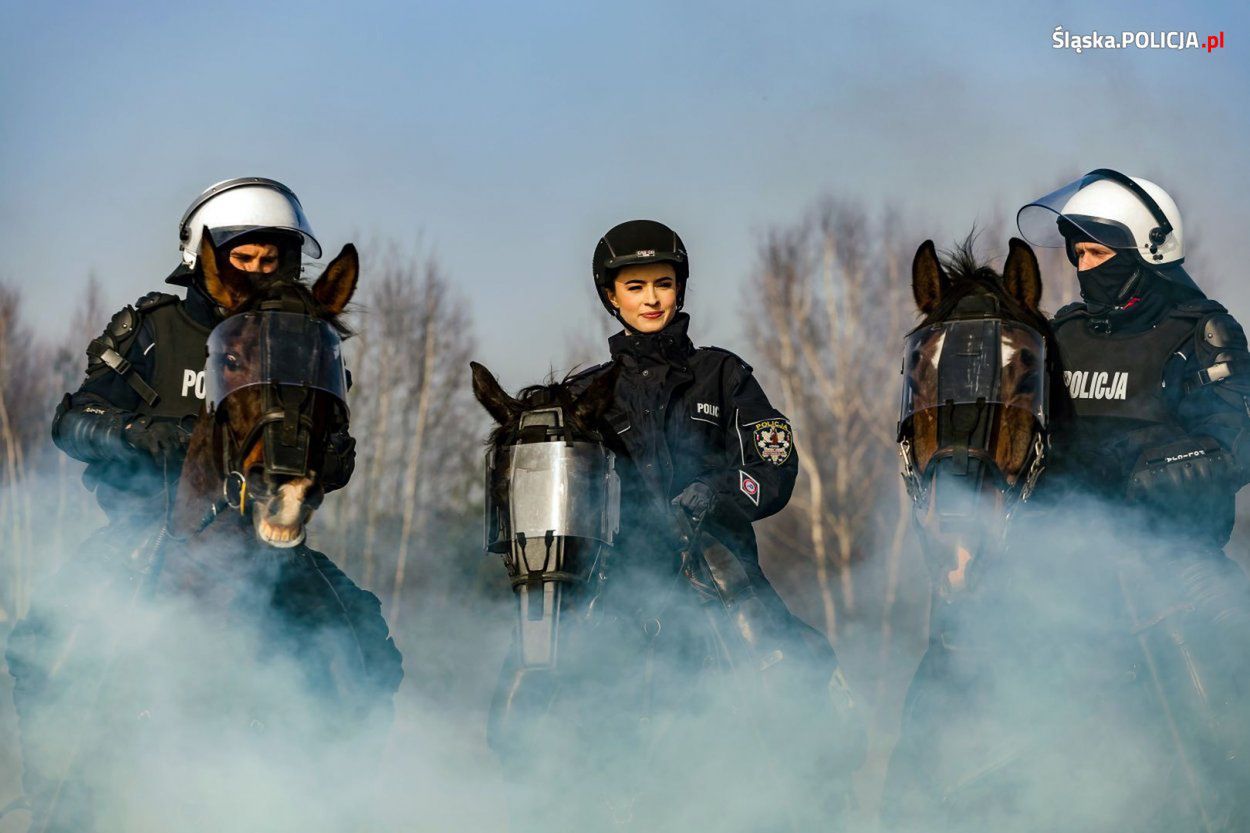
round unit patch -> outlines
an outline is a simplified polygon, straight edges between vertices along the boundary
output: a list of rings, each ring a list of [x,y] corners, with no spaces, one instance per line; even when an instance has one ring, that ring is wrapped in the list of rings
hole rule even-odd
[[[787,419],[776,419],[763,421],[755,424],[754,429],[754,442],[761,459],[779,466],[783,464],[790,456],[792,449],[792,429]]]

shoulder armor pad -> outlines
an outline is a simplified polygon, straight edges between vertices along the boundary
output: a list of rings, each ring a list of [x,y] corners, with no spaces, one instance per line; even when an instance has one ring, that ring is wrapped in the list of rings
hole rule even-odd
[[[1057,325],[1065,323],[1070,320],[1087,314],[1088,310],[1084,302],[1078,301],[1066,305],[1058,310],[1055,314],[1052,320],[1052,324]]]
[[[1226,308],[1217,302],[1206,298],[1201,298],[1181,304],[1174,308],[1173,314],[1182,317],[1199,317],[1215,313],[1227,313]]]
[[[141,312],[146,312],[159,307],[178,302],[181,299],[176,295],[157,291],[153,291],[139,298],[134,305],[137,310]]]
[[[139,322],[139,316],[134,307],[128,305],[114,315],[106,328],[106,332],[116,346],[136,334]]]
[[[1225,312],[1221,311],[1207,317],[1203,323],[1201,338],[1204,344],[1210,348],[1224,348],[1243,351],[1247,349],[1247,337],[1242,327],[1233,316]]]
[[[739,365],[745,372],[749,373],[753,372],[752,366],[746,362],[740,357],[731,351],[726,349],[714,346],[702,346],[696,349],[702,351],[708,351],[716,353],[731,359]]]

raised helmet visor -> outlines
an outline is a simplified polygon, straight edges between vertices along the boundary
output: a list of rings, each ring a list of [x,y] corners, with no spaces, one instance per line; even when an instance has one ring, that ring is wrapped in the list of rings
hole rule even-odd
[[[1118,251],[1136,251],[1147,264],[1163,265],[1179,260],[1182,253],[1180,219],[1170,198],[1153,183],[1129,177],[1108,169],[1097,169],[1025,205],[1017,214],[1017,223],[1022,236],[1033,245],[1051,248],[1065,248],[1071,238],[1087,239]]]

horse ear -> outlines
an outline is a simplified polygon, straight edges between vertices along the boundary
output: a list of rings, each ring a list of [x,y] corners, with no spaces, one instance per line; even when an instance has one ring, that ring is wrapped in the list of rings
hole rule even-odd
[[[600,420],[614,401],[616,384],[620,371],[620,366],[614,363],[607,371],[601,374],[589,385],[575,403],[575,416],[587,425],[593,425]]]
[[[214,302],[229,312],[233,312],[243,306],[251,296],[254,288],[252,281],[246,273],[233,266],[228,260],[223,264],[219,262],[217,252],[212,242],[208,228],[204,227],[201,235],[198,262],[206,292]]]
[[[521,409],[517,400],[504,391],[496,379],[487,368],[476,362],[471,361],[472,381],[474,395],[496,422],[501,425],[507,425]]]
[[[1013,237],[1009,243],[1009,252],[1003,272],[1004,289],[1027,309],[1037,313],[1043,290],[1038,261],[1032,248],[1023,240]]]
[[[927,315],[936,309],[949,286],[949,281],[942,267],[932,240],[926,240],[919,247],[913,260],[912,275],[913,296],[920,312]]]
[[[356,289],[359,276],[359,259],[355,246],[349,243],[345,245],[340,253],[327,267],[311,288],[314,300],[323,311],[331,315],[338,315],[343,311]]]

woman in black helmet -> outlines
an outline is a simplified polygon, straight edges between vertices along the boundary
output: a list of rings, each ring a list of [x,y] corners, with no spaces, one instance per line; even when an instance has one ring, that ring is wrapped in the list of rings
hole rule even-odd
[[[795,742],[821,749],[810,774],[819,778],[826,798],[845,787],[836,774],[854,771],[862,754],[862,738],[834,652],[822,636],[792,615],[761,571],[752,523],[780,511],[790,498],[798,471],[798,453],[788,418],[772,406],[748,364],[729,351],[713,347],[695,348],[687,334],[691,319],[682,309],[690,267],[684,244],[673,230],[656,221],[636,220],[619,224],[602,237],[594,253],[593,272],[598,294],[605,307],[624,327],[609,339],[611,361],[583,373],[573,381],[581,386],[619,365],[614,404],[607,414],[640,477],[642,493],[622,507],[620,558],[613,571],[650,570],[672,564],[678,545],[657,532],[669,514],[679,513],[700,535],[704,575],[727,610],[729,648],[760,674],[770,699],[763,708],[773,716],[785,714],[792,725],[775,724],[761,732],[766,746]],[[656,558],[639,565],[648,549]]]

